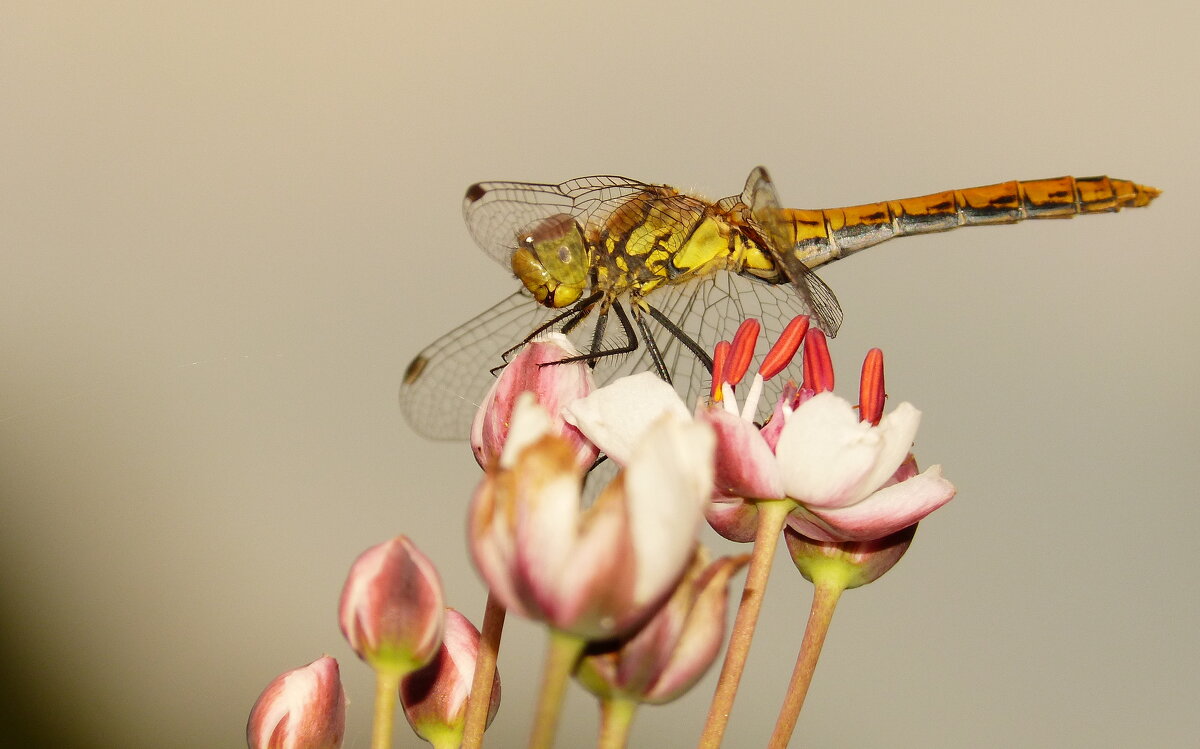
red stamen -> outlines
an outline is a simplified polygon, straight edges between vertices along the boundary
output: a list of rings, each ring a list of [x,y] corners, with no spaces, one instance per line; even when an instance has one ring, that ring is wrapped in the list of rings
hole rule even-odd
[[[757,320],[750,318],[742,322],[734,336],[731,346],[730,358],[726,380],[732,385],[737,385],[745,375],[752,359],[761,327]]]
[[[887,397],[884,384],[883,352],[877,348],[872,348],[864,360],[860,382],[860,415],[861,419],[874,425],[878,425],[882,416],[884,405]]]
[[[806,343],[804,349],[804,388],[817,393],[834,389],[834,371],[827,344],[827,339],[821,330],[813,328],[806,333]]]
[[[809,327],[809,317],[801,315],[792,319],[779,338],[763,360],[758,372],[764,380],[768,380],[780,372],[791,362],[799,348]]]
[[[711,398],[714,403],[722,401],[722,389],[726,368],[732,345],[727,341],[719,341],[714,348],[711,393]]]

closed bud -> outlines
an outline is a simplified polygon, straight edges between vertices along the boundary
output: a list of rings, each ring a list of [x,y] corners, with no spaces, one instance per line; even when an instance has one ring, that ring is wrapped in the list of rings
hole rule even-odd
[[[437,747],[456,747],[461,744],[465,721],[467,700],[470,693],[480,640],[480,634],[467,618],[453,608],[447,608],[445,636],[437,654],[429,664],[405,677],[400,685],[400,698],[408,721],[417,735]],[[500,684],[498,675],[494,678],[487,722],[490,723],[498,708],[500,699]]]
[[[707,551],[699,546],[690,566],[665,605],[629,639],[615,643],[594,643],[580,663],[575,678],[600,698],[619,698],[640,703],[662,704],[676,699],[688,691],[704,674],[720,651],[724,639],[728,581],[749,560],[749,556],[723,557],[710,563]]]
[[[428,663],[437,652],[442,640],[444,623],[444,604],[440,579],[431,561],[415,547],[407,537],[400,536],[364,551],[353,564],[343,589],[339,607],[339,621],[342,632],[355,652],[374,669],[404,675]]]
[[[476,413],[471,432],[471,445],[478,463],[485,469],[499,460],[507,441],[517,401],[524,392],[532,392],[535,400],[550,415],[552,432],[564,438],[574,451],[576,460],[581,466],[589,467],[598,456],[598,449],[573,426],[564,422],[561,413],[566,405],[591,393],[594,388],[591,370],[584,361],[562,362],[580,354],[562,334],[552,333],[527,343],[504,368]]]
[[[246,729],[247,745],[250,749],[337,749],[341,746],[345,727],[345,697],[336,660],[326,655],[306,666],[286,672],[275,679],[264,689],[252,708]]]

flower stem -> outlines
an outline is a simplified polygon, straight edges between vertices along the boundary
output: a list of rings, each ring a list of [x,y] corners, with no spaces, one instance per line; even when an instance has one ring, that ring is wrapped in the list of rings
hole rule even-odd
[[[477,749],[481,747],[490,709],[496,663],[505,621],[505,608],[488,592],[480,640],[470,694],[467,704],[464,725],[462,749]]]
[[[398,699],[398,690],[401,674],[393,669],[376,669],[376,684],[371,749],[389,749],[391,742],[396,703]]]
[[[534,726],[529,745],[530,749],[549,749],[553,744],[563,699],[570,674],[586,644],[584,639],[571,634],[551,629],[543,675],[541,691]]]
[[[788,514],[796,505],[791,499],[757,501],[759,518],[753,553],[722,669],[699,744],[702,749],[715,749],[720,746],[745,665],[778,541]]]
[[[790,741],[814,673],[838,600],[845,587],[842,579],[822,580],[818,578],[815,582],[814,595],[805,632],[785,700],[781,708],[774,731],[768,745],[769,749],[783,749]]]
[[[602,717],[601,732],[598,743],[598,749],[623,749],[627,744],[634,714],[638,706],[637,701],[617,696],[601,700]]]

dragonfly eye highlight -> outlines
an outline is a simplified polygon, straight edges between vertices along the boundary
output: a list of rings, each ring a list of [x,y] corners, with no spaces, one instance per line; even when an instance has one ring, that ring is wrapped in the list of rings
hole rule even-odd
[[[587,284],[588,268],[588,253],[579,224],[568,214],[557,214],[539,221],[518,234],[518,246],[510,259],[513,271],[540,304],[555,308],[567,306],[580,298]]]

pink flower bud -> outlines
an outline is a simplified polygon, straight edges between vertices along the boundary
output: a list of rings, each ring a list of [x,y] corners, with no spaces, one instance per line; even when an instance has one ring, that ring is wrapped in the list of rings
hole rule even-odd
[[[440,579],[431,561],[416,548],[407,537],[400,536],[364,551],[353,564],[343,589],[339,607],[339,619],[341,630],[354,651],[375,670],[384,670],[404,675],[428,663],[437,652],[442,640],[444,623],[444,604]]]
[[[446,608],[445,636],[437,654],[429,664],[405,677],[400,685],[400,697],[408,721],[418,735],[436,746],[457,746],[461,744],[466,714],[466,706],[471,687],[480,641],[480,634],[467,618],[453,608]],[[498,674],[494,679],[487,722],[489,726],[498,708],[500,699],[500,684]]]
[[[552,421],[552,431],[564,437],[573,448],[579,465],[590,466],[598,455],[598,449],[573,426],[562,421],[561,410],[569,403],[590,393],[594,388],[591,370],[584,361],[558,363],[580,354],[564,335],[554,333],[525,345],[503,370],[479,408],[472,426],[471,444],[478,463],[485,468],[499,460],[507,439],[516,402],[523,392],[532,392],[537,403],[547,411]]]
[[[640,703],[662,704],[681,697],[703,676],[719,652],[724,639],[728,583],[731,576],[749,560],[749,556],[725,557],[709,563],[707,550],[699,547],[689,568],[668,601],[637,633],[614,649],[592,652],[581,661],[575,676],[585,687],[602,698],[617,696]]]
[[[246,728],[248,749],[338,749],[342,744],[345,722],[345,695],[340,680],[338,664],[332,657],[325,656],[306,666],[286,672],[275,679],[264,689],[253,706]]]
[[[866,541],[838,542],[817,541],[802,535],[790,527],[785,529],[785,540],[794,564],[804,577],[815,584],[832,579],[837,581],[842,588],[850,589],[871,583],[891,569],[901,558],[910,546],[917,527],[916,523],[885,537]]]

